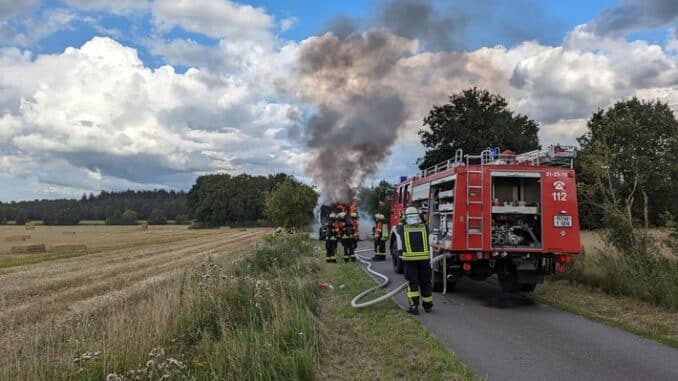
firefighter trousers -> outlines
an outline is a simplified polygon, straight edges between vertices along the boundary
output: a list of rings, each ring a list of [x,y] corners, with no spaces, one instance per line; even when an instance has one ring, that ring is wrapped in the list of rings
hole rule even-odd
[[[354,261],[356,260],[355,255],[355,240],[351,237],[347,238],[342,238],[341,242],[343,247],[344,253],[344,259],[346,262],[350,261]]]
[[[432,270],[429,260],[415,260],[413,261],[404,261],[404,267],[405,277],[408,282],[407,292],[407,296],[411,306],[416,307],[418,306],[420,297],[421,297],[422,305],[427,311],[433,306],[432,289]]]
[[[334,240],[328,239],[325,244],[326,250],[326,261],[329,262],[336,263],[336,253],[338,244],[337,240]]]
[[[374,249],[375,257],[384,257],[385,259],[385,251],[386,241],[381,239],[375,239],[374,242]]]

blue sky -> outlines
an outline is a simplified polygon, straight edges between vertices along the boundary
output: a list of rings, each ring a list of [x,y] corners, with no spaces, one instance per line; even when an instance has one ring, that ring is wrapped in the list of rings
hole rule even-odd
[[[0,7],[0,164],[0,201],[68,197],[100,190],[157,187],[188,189],[198,175],[215,172],[264,174],[283,171],[324,188],[332,186],[324,176],[335,171],[354,185],[411,174],[422,151],[416,135],[427,109],[466,87],[478,86],[506,96],[512,109],[538,121],[542,144],[557,142],[573,143],[593,111],[633,95],[678,104],[674,90],[678,80],[676,68],[678,6],[669,0],[537,1],[348,0],[343,2],[188,0],[53,1],[17,0]],[[352,57],[353,65],[302,73],[298,69],[312,49],[334,49],[323,54],[354,54],[377,32],[388,44]],[[374,123],[352,100],[386,89],[400,103],[403,112],[389,123]],[[345,153],[355,161],[348,170],[318,165],[335,148],[338,155]],[[324,109],[338,112],[340,119],[319,127],[307,124]],[[386,140],[374,158],[356,147],[369,146],[372,134]],[[337,26],[348,21],[355,26],[352,35],[342,36]],[[341,142],[333,145],[313,143],[313,135]],[[382,73],[370,72],[377,62],[388,65]],[[356,127],[349,144],[343,134]],[[389,120],[392,111],[377,118]]]

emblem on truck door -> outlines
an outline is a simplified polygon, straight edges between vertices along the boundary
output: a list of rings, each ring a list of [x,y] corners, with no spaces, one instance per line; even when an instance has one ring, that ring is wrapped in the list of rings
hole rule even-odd
[[[557,180],[552,184],[554,184],[555,192],[552,193],[553,200],[556,201],[567,201],[567,195],[565,191],[564,192],[565,187],[565,183],[562,181]]]

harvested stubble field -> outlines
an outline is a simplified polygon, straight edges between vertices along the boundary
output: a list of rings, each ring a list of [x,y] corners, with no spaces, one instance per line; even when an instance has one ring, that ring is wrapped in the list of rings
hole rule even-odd
[[[148,231],[142,231],[140,225],[132,226],[81,225],[77,226],[36,226],[34,230],[27,232],[23,226],[6,225],[0,227],[0,259],[5,254],[10,253],[11,247],[18,244],[11,238],[23,236],[30,237],[24,240],[19,244],[45,244],[49,247],[56,245],[84,244],[91,249],[106,249],[150,242],[181,240],[207,234],[208,232],[197,230],[191,230],[184,226],[169,225],[159,226],[151,226]]]
[[[108,336],[129,333],[129,324],[135,324],[144,330],[152,329],[146,334],[152,337],[153,321],[168,310],[162,307],[169,302],[163,291],[180,281],[185,272],[208,257],[235,257],[240,249],[259,239],[269,231],[262,229],[246,229],[190,230],[185,227],[165,227],[142,231],[135,227],[87,227],[38,227],[32,233],[31,242],[84,244],[93,249],[74,257],[49,257],[38,263],[0,268],[0,379],[42,379],[52,369],[65,369],[73,360],[73,355],[105,342],[119,340]],[[0,237],[20,234],[11,227],[2,227]],[[74,230],[77,234],[63,234]],[[10,254],[0,254],[1,259]],[[131,317],[142,321],[130,321]]]

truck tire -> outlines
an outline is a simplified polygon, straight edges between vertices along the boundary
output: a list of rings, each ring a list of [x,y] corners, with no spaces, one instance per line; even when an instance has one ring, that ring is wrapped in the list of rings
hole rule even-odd
[[[498,274],[499,284],[503,292],[508,293],[517,293],[521,291],[521,286],[518,282],[514,274]]]
[[[536,284],[521,284],[520,287],[520,291],[523,292],[532,292],[535,290],[536,286]]]
[[[390,247],[391,258],[392,258],[394,272],[398,274],[403,274],[404,272],[404,264],[402,260],[400,259],[394,244],[395,243],[391,242]]]

